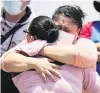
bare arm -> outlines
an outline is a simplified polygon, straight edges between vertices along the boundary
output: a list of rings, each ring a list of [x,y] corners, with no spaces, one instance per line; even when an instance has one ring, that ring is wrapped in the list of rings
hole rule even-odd
[[[4,67],[5,68],[7,72],[20,72],[24,71],[35,68],[35,62],[37,62],[37,60],[33,58],[34,59],[29,58],[31,57],[26,57],[20,54],[16,53],[10,53],[6,55],[3,61]],[[31,59],[32,60],[34,61],[32,63]]]
[[[55,80],[54,76],[57,75],[55,76],[60,77],[60,75],[58,71],[55,69],[59,69],[60,67],[54,64],[49,62],[49,61],[53,61],[52,60],[45,58],[38,58],[26,57],[20,54],[16,53],[8,53],[2,61],[3,61],[2,64],[3,64],[2,69],[3,70],[7,72],[22,72],[27,70],[34,69],[41,75],[45,83],[46,81],[46,75],[50,77],[54,82]]]
[[[1,65],[3,70],[7,72],[20,72],[25,71],[31,69],[33,69],[36,64],[39,59],[28,57],[25,56],[17,53],[18,52],[23,50],[24,48],[26,54],[26,51],[30,53],[32,50],[33,52],[31,53],[35,55],[39,52],[37,51],[42,49],[41,48],[44,46],[45,42],[45,41],[38,42],[40,41],[38,40],[33,42],[29,44],[28,45],[24,39],[22,42],[13,48],[6,52],[2,55],[1,60],[2,65]],[[39,45],[39,47],[36,46]],[[32,59],[33,62],[31,62]],[[31,45],[31,49],[30,47]]]
[[[95,45],[92,41],[85,39],[80,39],[75,45],[59,46],[48,46],[44,47],[44,49],[39,53],[42,55],[47,56],[53,59],[66,64],[73,65],[80,67],[94,67],[96,66],[97,56],[97,50]]]
[[[76,54],[75,47],[73,46],[68,45],[70,46],[62,46],[56,45],[58,46],[48,46],[44,47],[44,49],[39,53],[42,55],[47,56],[57,61],[68,64],[73,65],[74,65],[75,56]]]

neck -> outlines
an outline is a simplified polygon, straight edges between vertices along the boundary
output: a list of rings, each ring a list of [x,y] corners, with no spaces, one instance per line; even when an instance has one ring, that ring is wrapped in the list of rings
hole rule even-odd
[[[23,10],[20,14],[16,15],[11,15],[6,12],[5,17],[7,21],[12,22],[17,22],[18,21],[25,15],[26,11],[27,10]]]

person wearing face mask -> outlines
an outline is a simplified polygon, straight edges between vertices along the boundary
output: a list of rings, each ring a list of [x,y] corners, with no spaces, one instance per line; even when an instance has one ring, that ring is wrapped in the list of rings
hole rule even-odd
[[[25,35],[24,31],[28,30],[27,29],[28,23],[30,23],[31,19],[32,19],[37,16],[35,15],[34,11],[30,11],[32,10],[27,6],[30,2],[30,0],[26,1],[25,0],[21,0],[13,1],[8,0],[6,1],[2,1],[3,5],[2,11],[0,12],[2,12],[1,21],[1,46],[2,44],[1,49],[1,55],[6,51],[10,49],[10,48],[15,46],[16,45],[24,39]]]
[[[31,11],[31,8],[27,6],[30,2],[30,0],[15,0],[17,1],[9,0],[3,0],[2,2],[3,6],[1,10],[1,15],[0,19],[1,25],[0,23],[1,31],[1,36],[0,40],[1,42],[0,49],[1,47],[0,54],[1,55],[5,52],[19,43],[24,39],[26,34],[23,32],[27,30],[27,27],[31,20],[32,19],[36,16],[34,12],[35,11]],[[6,73],[2,71],[1,73],[2,75],[1,80],[2,78],[1,82],[2,80],[2,93],[6,92],[10,92],[16,89],[13,86],[13,82],[12,84],[10,77],[11,79],[10,74]],[[6,84],[9,84],[9,86],[6,86]],[[15,92],[18,90],[14,91]]]
[[[42,51],[38,54],[49,57],[53,59],[63,63],[67,65],[67,66],[71,65],[75,66],[76,69],[81,69],[77,71],[83,72],[80,74],[82,75],[76,76],[80,73],[72,75],[71,76],[69,75],[73,73],[73,71],[69,71],[68,74],[63,74],[63,76],[66,80],[67,81],[71,80],[76,82],[78,80],[79,82],[77,83],[77,88],[75,87],[76,83],[71,83],[74,90],[72,93],[81,93],[82,83],[83,83],[84,88],[90,93],[99,93],[100,91],[100,83],[98,83],[99,78],[98,76],[98,79],[95,79],[96,75],[95,74],[95,70],[97,55],[96,55],[97,53],[95,44],[91,41],[86,39],[81,39],[77,38],[77,33],[79,33],[79,29],[83,28],[82,27],[82,21],[81,19],[83,16],[84,15],[82,11],[81,12],[79,7],[75,7],[69,6],[65,5],[67,6],[63,6],[59,8],[58,9],[55,13],[56,16],[56,12],[60,17],[62,14],[62,19],[67,17],[63,15],[65,14],[63,13],[67,13],[66,14],[70,20],[65,20],[68,21],[69,25],[67,23],[66,26],[70,26],[69,30],[67,27],[65,31],[74,31],[70,33],[74,33],[76,37],[75,38],[73,44],[74,45],[64,46],[41,46],[43,47],[39,49]],[[23,58],[23,60],[25,63],[24,59],[26,59],[30,61],[32,65],[32,61],[33,62],[31,58],[27,59],[27,57],[20,55],[17,53],[13,53],[10,51],[11,52],[10,54],[8,50],[8,54],[7,51],[3,60],[2,58],[2,62],[11,62],[15,62],[16,59],[16,62],[20,61],[19,58]],[[45,77],[48,71],[48,70],[45,65],[45,67],[44,67],[46,71],[41,74],[40,70],[37,69],[37,73],[38,72],[43,76],[45,80],[47,78]],[[4,66],[6,70],[10,72],[11,71],[21,71],[23,69],[21,69],[15,70],[17,69],[11,70],[11,69],[9,64],[9,68],[7,68],[6,64],[4,63]],[[36,87],[36,89],[33,85],[34,88],[26,87],[32,89],[34,91],[39,91],[38,88],[40,87]],[[55,93],[61,93],[61,92],[60,88],[56,88]],[[32,67],[30,64],[29,67],[26,69],[31,69]],[[63,93],[65,92],[67,88],[62,87],[65,88],[62,91],[65,91]],[[13,54],[14,58],[12,60],[11,57]],[[62,84],[57,84],[57,86],[64,85]],[[71,27],[74,27],[74,30],[71,30]],[[46,84],[45,86],[41,80],[41,84],[43,84],[46,88]],[[30,42],[32,39],[32,37],[30,37]],[[41,92],[46,93],[44,90]],[[66,73],[69,69],[66,69]],[[75,78],[81,78],[76,80]],[[33,65],[37,68],[38,66]],[[19,82],[18,84],[23,84]],[[31,87],[33,86],[29,85],[27,86],[31,86]],[[84,82],[81,82],[79,81],[83,81]],[[73,15],[76,14],[76,16]],[[58,21],[56,20],[55,20],[56,22]],[[9,69],[10,67],[10,70],[7,70]],[[50,70],[49,74],[51,72]],[[84,79],[84,80],[81,79],[85,78]],[[24,86],[22,87],[20,89],[24,87]],[[63,12],[66,11],[68,12]],[[57,15],[56,17],[58,18]],[[73,70],[76,71],[78,70]],[[36,90],[33,89],[35,88]],[[32,92],[35,93],[37,92]],[[78,19],[77,17],[78,15]],[[63,20],[62,22],[64,22]],[[38,47],[40,47],[39,45]],[[73,66],[72,68],[74,68]],[[70,76],[70,80],[69,78]],[[26,80],[25,82],[27,82]],[[33,80],[32,82],[34,82]],[[51,89],[50,91],[52,91]],[[34,78],[34,75],[33,76]],[[48,85],[49,87],[49,84]]]
[[[100,20],[94,20],[96,21],[89,22],[83,26],[82,31],[80,33],[80,38],[82,38],[82,37],[90,39],[96,44],[98,52],[98,56],[97,67],[97,71],[100,76]],[[100,16],[100,1],[99,0],[95,0],[94,2],[93,0],[93,5],[96,10],[99,14]],[[86,93],[85,91],[84,93]]]
[[[97,43],[96,44],[98,51],[100,48],[99,49],[100,43],[99,45],[100,40],[99,36],[100,38],[99,30],[100,32],[100,28],[99,24],[100,26],[100,21],[89,22],[88,25],[86,25],[82,27],[82,18],[81,20],[80,15],[82,15],[82,11],[81,10],[77,12],[74,11],[74,7],[71,11],[71,7],[69,6],[63,6],[59,8],[58,8],[54,14],[52,18],[55,20],[57,26],[64,31],[67,32],[71,33],[77,36],[79,37],[77,38],[85,38],[83,37],[90,39],[91,39],[95,42],[99,42]],[[95,1],[93,2],[95,7],[98,12],[100,12],[100,5],[99,1]],[[95,32],[95,33],[94,35],[90,33],[92,32],[91,29],[95,29],[93,33]],[[100,52],[98,56],[98,61],[100,60],[100,56],[99,58]],[[98,71],[100,71],[99,68],[100,70],[100,68],[97,67]],[[94,28],[90,28],[93,27],[93,24],[95,25]],[[90,74],[89,72],[87,76],[90,76]],[[93,83],[92,81],[91,86]],[[76,24],[77,26],[75,26]],[[78,28],[76,27],[78,26]],[[95,35],[96,33],[96,37]],[[89,93],[91,93],[90,91]],[[84,16],[83,17],[84,19]]]

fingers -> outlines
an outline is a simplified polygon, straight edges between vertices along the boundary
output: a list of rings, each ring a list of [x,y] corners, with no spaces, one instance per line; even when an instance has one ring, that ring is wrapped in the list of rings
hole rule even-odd
[[[46,75],[50,78],[51,78],[52,81],[56,81],[54,77],[54,74],[53,76],[51,72],[47,70],[46,72],[45,70]]]
[[[43,79],[44,83],[48,82],[46,80],[46,76],[42,71],[41,75]]]
[[[45,72],[40,73],[43,79],[44,83],[48,82],[47,81],[46,76],[48,76],[51,80],[55,82],[56,80],[55,76],[59,77],[57,78],[61,78],[61,77],[60,73],[56,70],[52,68],[48,70],[43,71]]]
[[[50,72],[60,78],[61,78],[61,77],[60,73],[56,70],[54,69],[50,69]]]

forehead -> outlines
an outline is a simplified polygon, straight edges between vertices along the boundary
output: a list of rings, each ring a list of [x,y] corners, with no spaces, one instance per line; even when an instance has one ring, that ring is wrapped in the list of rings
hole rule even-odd
[[[61,29],[66,32],[71,32],[69,33],[73,32],[74,35],[79,29],[75,22],[75,20],[69,17],[67,17],[62,15],[58,15],[54,18],[57,18],[55,20],[55,24]]]
[[[74,24],[73,19],[69,17],[66,17],[62,15],[56,15],[56,17],[55,21],[59,23],[63,23],[70,24]]]

